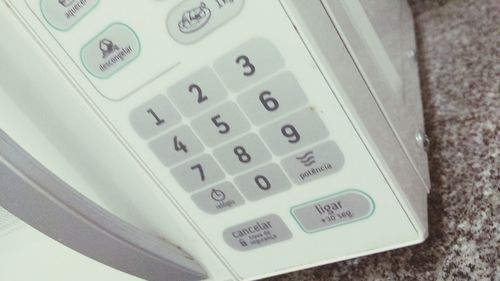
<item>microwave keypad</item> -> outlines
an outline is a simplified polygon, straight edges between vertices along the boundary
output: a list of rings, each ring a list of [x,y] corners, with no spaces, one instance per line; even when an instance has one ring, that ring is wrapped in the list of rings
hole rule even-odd
[[[150,148],[186,192],[191,193],[191,199],[203,211],[210,214],[217,214],[243,205],[245,200],[256,201],[284,192],[292,188],[292,183],[301,184],[335,173],[343,166],[344,157],[333,141],[327,141],[329,132],[313,106],[308,104],[306,95],[293,74],[283,69],[285,65],[284,59],[272,43],[264,39],[256,38],[245,43],[218,59],[214,63],[215,72],[206,67],[194,72],[167,89],[167,96],[159,95],[134,110],[131,114],[131,121],[138,134],[149,141]],[[181,114],[188,123],[181,126]]]

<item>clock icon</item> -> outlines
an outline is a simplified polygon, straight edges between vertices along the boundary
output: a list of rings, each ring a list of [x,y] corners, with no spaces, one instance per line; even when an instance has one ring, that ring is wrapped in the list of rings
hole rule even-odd
[[[211,196],[212,199],[216,201],[223,201],[226,197],[225,193],[223,191],[215,189],[212,189]]]

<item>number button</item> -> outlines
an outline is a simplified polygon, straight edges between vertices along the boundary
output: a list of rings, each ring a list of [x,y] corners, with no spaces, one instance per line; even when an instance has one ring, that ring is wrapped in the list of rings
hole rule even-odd
[[[293,75],[289,72],[285,72],[239,96],[238,101],[239,104],[245,113],[254,124],[258,126],[277,118],[289,112],[294,110],[307,103],[307,98],[299,84]]]
[[[130,122],[135,130],[143,139],[147,139],[153,137],[177,124],[181,121],[181,117],[170,103],[165,96],[160,95],[155,97],[132,111],[130,115]]]
[[[284,59],[274,45],[267,40],[260,38],[254,38],[233,50],[215,61],[214,67],[226,85],[229,89],[236,92],[249,86],[276,72],[284,66]]]
[[[215,150],[214,151],[214,155],[219,162],[229,174],[235,174],[250,169],[271,159],[271,155],[262,142],[256,134],[249,134],[235,141],[225,145]]]
[[[291,188],[291,183],[277,164],[271,164],[260,168],[259,168],[251,172],[235,178],[235,182],[239,189],[249,201],[253,201],[261,199],[286,190]]]
[[[168,94],[174,103],[185,116],[190,117],[214,105],[225,98],[227,94],[219,79],[218,79],[213,71],[208,68],[203,68],[185,79],[184,79],[168,89]]]
[[[194,156],[202,152],[204,147],[188,126],[183,126],[175,130],[152,141],[149,145],[152,150],[165,166],[171,166]]]
[[[189,161],[171,170],[172,175],[177,181],[187,192],[191,192],[212,184],[224,179],[225,176],[224,173],[219,166],[212,157],[206,154],[199,157]]]
[[[296,150],[326,138],[329,134],[327,129],[318,115],[310,108],[306,108],[288,117],[282,119],[261,129],[260,132],[264,140],[275,154],[280,156]]]
[[[244,133],[250,129],[250,125],[242,113],[234,103],[229,102],[224,104],[192,121],[192,127],[194,128],[195,132],[199,134],[203,141],[209,146],[214,146],[227,141],[235,137]]]

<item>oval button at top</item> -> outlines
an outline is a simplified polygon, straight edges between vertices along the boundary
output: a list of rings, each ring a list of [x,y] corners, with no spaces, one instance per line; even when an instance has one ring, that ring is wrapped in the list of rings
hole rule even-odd
[[[41,0],[40,5],[42,13],[44,17],[50,25],[56,29],[61,30],[68,30],[79,21],[92,10],[99,2],[99,0]]]
[[[171,11],[167,18],[167,28],[171,36],[180,43],[185,44],[192,44],[213,31],[220,26],[239,14],[244,4],[244,0],[207,0],[203,1],[197,0],[185,0]]]

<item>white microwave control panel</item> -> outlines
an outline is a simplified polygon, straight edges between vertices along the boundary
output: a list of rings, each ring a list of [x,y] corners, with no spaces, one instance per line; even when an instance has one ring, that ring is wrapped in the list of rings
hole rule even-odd
[[[16,12],[64,74],[60,79],[69,79],[136,160],[153,178],[169,200],[175,205],[231,272],[240,279],[254,278],[351,257],[379,248],[389,248],[418,239],[418,234],[335,96],[335,86],[327,82],[306,43],[294,27],[293,16],[287,9],[287,1],[251,0],[174,0],[158,1],[78,0],[26,0],[11,3]]]

